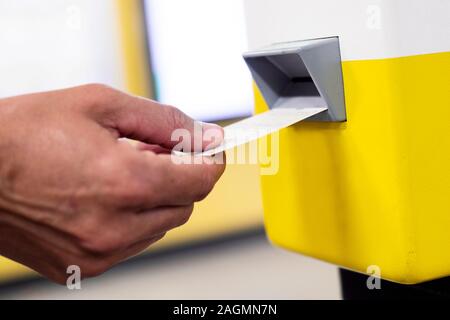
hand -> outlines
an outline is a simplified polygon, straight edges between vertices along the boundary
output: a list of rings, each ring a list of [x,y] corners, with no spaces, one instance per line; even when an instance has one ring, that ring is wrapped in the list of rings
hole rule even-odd
[[[25,265],[58,283],[65,283],[68,265],[79,265],[83,277],[96,276],[117,263],[146,249],[149,245],[162,238],[167,231],[183,224],[189,219],[194,202],[202,200],[211,190],[226,166],[209,161],[198,164],[173,164],[170,155],[156,151],[171,148],[178,142],[170,140],[173,129],[182,128],[194,133],[194,121],[176,108],[159,104],[153,101],[131,96],[101,85],[88,85],[64,90],[27,95],[0,100],[0,254]],[[214,144],[219,144],[224,132],[216,126],[204,124],[202,130],[215,128],[219,135]],[[138,148],[118,138],[122,137],[135,139],[142,142]],[[203,140],[203,147],[211,142]]]

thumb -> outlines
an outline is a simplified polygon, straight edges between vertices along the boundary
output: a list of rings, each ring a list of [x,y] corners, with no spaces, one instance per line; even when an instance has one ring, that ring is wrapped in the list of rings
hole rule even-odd
[[[189,137],[191,149],[183,151],[202,151],[220,145],[223,140],[223,129],[218,125],[200,122],[194,120],[178,109],[172,106],[164,105],[154,101],[147,99],[130,95],[110,88],[102,87],[102,95],[107,95],[96,102],[96,114],[99,118],[100,124],[116,132],[119,137],[124,137],[141,141],[150,144],[158,145],[168,149],[171,149],[179,143],[181,139],[185,140]],[[179,134],[184,131],[184,135]]]

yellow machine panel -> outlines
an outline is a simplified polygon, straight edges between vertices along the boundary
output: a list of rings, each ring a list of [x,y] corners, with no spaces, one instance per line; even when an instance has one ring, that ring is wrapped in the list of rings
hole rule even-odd
[[[365,273],[368,267],[374,265],[380,268],[382,278],[402,283],[410,284],[450,275],[450,52],[383,59],[344,61],[342,67],[347,115],[347,122],[303,122],[280,131],[280,163],[278,174],[262,176],[262,187],[266,229],[271,240],[274,244]],[[268,108],[256,87],[256,112],[263,112]]]

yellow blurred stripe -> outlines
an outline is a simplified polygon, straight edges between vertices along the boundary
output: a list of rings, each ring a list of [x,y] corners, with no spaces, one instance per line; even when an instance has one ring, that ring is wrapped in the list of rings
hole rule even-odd
[[[149,60],[147,56],[146,38],[144,16],[143,8],[141,0],[116,0],[117,4],[117,12],[120,26],[119,31],[122,44],[124,60],[124,70],[126,85],[129,92],[136,95],[147,97],[153,97],[152,86],[152,82],[149,70]]]

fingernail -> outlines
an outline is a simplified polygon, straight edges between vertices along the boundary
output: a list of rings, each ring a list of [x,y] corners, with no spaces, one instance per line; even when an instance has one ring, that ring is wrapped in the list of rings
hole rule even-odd
[[[223,135],[224,129],[220,126],[216,124],[211,123],[201,122],[202,127],[202,131],[205,132],[209,130],[216,130],[222,134],[223,137]]]
[[[203,128],[208,129],[218,129],[216,128],[222,129],[222,127],[218,125],[213,123],[201,122],[199,123],[201,124]]]
[[[203,135],[203,140],[206,142],[213,142],[213,146],[221,145],[220,144],[224,138],[224,129],[220,126],[216,124],[210,123],[201,122]]]

